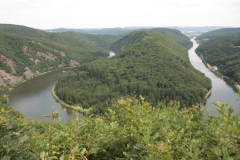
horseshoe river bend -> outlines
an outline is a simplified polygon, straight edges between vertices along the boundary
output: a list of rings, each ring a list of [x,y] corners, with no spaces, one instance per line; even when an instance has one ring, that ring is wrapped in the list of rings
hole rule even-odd
[[[66,108],[60,104],[56,102],[54,98],[52,97],[51,90],[57,81],[59,75],[64,74],[62,69],[60,70],[54,71],[34,78],[23,84],[17,88],[10,94],[9,98],[10,106],[16,110],[20,111],[25,117],[39,120],[48,121],[50,120],[42,116],[44,115],[48,115],[52,112],[52,107],[54,107],[54,110],[60,110],[65,109],[61,114],[61,119],[64,121],[68,121],[72,114],[71,110]],[[211,94],[208,98],[205,107],[209,109],[210,113],[214,114],[218,114],[215,106],[211,103],[214,101],[218,101],[222,103],[228,103],[234,110],[237,114],[240,110],[240,101],[237,101],[237,92],[229,85],[225,81],[220,78],[216,76],[203,64],[201,59],[197,55],[194,50],[199,46],[194,39],[190,39],[193,43],[193,47],[190,49],[188,51],[190,61],[195,68],[199,70],[212,80],[212,90]]]

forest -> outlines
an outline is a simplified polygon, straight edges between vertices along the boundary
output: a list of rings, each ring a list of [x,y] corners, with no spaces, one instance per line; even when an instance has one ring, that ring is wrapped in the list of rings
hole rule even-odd
[[[166,104],[171,100],[180,101],[181,107],[190,107],[204,101],[205,94],[211,89],[211,84],[210,79],[206,78],[202,73],[193,68],[188,58],[187,50],[191,44],[188,38],[181,34],[176,34],[174,29],[172,35],[174,35],[180,39],[182,38],[182,44],[178,43],[175,39],[168,36],[160,32],[172,32],[167,29],[163,30],[149,30],[135,31],[123,38],[117,41],[120,45],[113,44],[114,48],[123,48],[125,49],[115,56],[106,60],[98,60],[90,63],[84,64],[63,75],[59,78],[55,88],[56,93],[59,98],[71,105],[79,105],[85,108],[93,108],[94,113],[98,114],[102,114],[106,111],[107,107],[112,105],[119,97],[125,97],[128,95],[142,96],[155,107],[158,107],[158,102],[163,102]]]
[[[197,37],[196,36],[196,40],[202,44],[206,42],[210,39],[212,39],[223,36],[227,36],[240,35],[240,28],[221,28],[223,29],[219,29],[211,31],[204,33]]]
[[[108,53],[102,49],[97,50],[95,49],[90,49],[78,47],[74,47],[65,45],[61,45],[55,42],[47,40],[36,38],[29,38],[12,34],[0,32],[0,50],[1,54],[5,56],[6,58],[10,59],[15,63],[16,75],[21,76],[25,70],[26,65],[33,71],[37,70],[40,72],[47,71],[50,67],[55,68],[61,65],[65,66],[69,66],[70,59],[73,59],[80,63],[88,62],[103,57],[107,57]],[[7,64],[2,62],[1,69],[5,69]],[[40,62],[36,64],[35,60]],[[36,53],[42,53],[41,54]],[[8,71],[10,70],[5,70]]]
[[[23,26],[6,24],[0,24],[0,53],[2,58],[0,61],[0,69],[1,69],[15,76],[22,77],[26,77],[24,73],[27,68],[35,74],[44,72],[61,67],[76,66],[77,64],[81,64],[93,61],[97,59],[106,59],[109,55],[109,51],[110,45],[118,39],[122,37],[121,35],[116,36],[112,35],[95,35],[83,33],[66,32],[62,33],[52,33],[39,30]],[[75,64],[70,64],[73,59]],[[5,80],[7,84],[8,81]]]
[[[203,56],[205,61],[211,65],[212,66],[217,66],[218,68],[218,72],[219,72],[223,75],[229,77],[235,81],[235,82],[240,83],[240,36],[226,36],[224,37],[220,37],[210,40],[202,45],[201,45],[196,49],[196,53]]]

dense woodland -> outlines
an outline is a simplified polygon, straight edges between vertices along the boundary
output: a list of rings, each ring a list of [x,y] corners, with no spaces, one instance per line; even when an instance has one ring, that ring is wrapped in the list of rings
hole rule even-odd
[[[219,68],[218,71],[225,76],[227,76],[233,79],[237,82],[240,83],[240,36],[229,36],[225,37],[221,37],[210,40],[202,45],[201,45],[196,49],[196,53],[203,56],[205,61],[211,65],[213,66],[217,66]]]
[[[171,100],[176,100],[181,102],[181,107],[185,106],[188,107],[203,102],[206,92],[211,89],[211,81],[201,73],[193,68],[188,59],[187,49],[191,44],[188,38],[181,34],[175,34],[175,29],[171,34],[176,36],[176,39],[182,39],[186,41],[180,44],[172,38],[165,35],[161,31],[170,32],[169,29],[156,31],[149,30],[141,31],[136,31],[117,41],[123,45],[118,46],[114,44],[114,48],[127,48],[110,59],[95,61],[81,66],[67,73],[60,77],[56,85],[55,90],[59,98],[72,105],[79,105],[85,108],[93,107],[95,113],[101,114],[106,111],[107,106],[111,106],[119,97],[124,97],[128,95],[141,95],[147,99],[152,105],[157,107],[159,102],[163,102],[166,104]]]
[[[58,33],[50,33],[35,29],[23,26],[12,25],[6,24],[0,24],[0,54],[4,56],[3,60],[0,60],[0,69],[4,70],[8,73],[21,77],[25,71],[27,66],[33,73],[44,72],[56,68],[70,66],[70,60],[74,60],[80,64],[93,61],[97,59],[107,58],[109,55],[108,51],[111,44],[122,36],[104,35],[94,35],[79,33],[70,32]],[[12,65],[6,62],[12,61]]]
[[[140,32],[137,34],[129,34],[111,44],[110,49],[115,52],[118,53],[123,50],[124,50],[129,46],[130,46],[135,43],[136,43],[141,40],[142,37],[146,35],[147,32]],[[192,44],[186,36],[182,36],[184,35],[179,31],[174,29],[164,28],[152,28],[154,29],[144,30],[147,31],[154,31],[159,32],[162,34],[163,34],[168,37],[173,39],[178,42],[178,43],[184,47],[189,48],[193,45]],[[143,29],[142,31],[144,31]]]
[[[221,28],[223,29],[219,29],[211,31],[204,33],[197,37],[196,36],[196,40],[200,42],[202,44],[206,42],[210,39],[212,39],[223,36],[227,36],[240,35],[240,28]]]

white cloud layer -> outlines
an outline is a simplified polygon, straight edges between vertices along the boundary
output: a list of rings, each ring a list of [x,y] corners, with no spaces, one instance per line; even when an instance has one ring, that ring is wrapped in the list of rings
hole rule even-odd
[[[157,0],[66,0],[1,0],[0,7],[0,23],[6,23],[23,25],[35,28],[43,29],[58,28],[97,28],[114,27],[137,26],[218,26],[227,26],[240,27],[240,0]]]

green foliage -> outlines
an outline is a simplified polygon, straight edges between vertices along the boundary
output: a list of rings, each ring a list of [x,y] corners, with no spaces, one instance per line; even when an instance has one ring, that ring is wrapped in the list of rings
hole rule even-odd
[[[202,43],[203,43],[211,39],[212,39],[223,36],[227,36],[240,35],[240,28],[222,28],[224,29],[220,29],[207,32],[202,34],[195,39],[199,41]]]
[[[117,53],[126,49],[130,46],[134,44],[135,43],[139,42],[144,36],[146,36],[148,31],[154,31],[162,34],[165,35],[165,36],[175,40],[177,42],[184,47],[188,49],[192,46],[192,44],[188,37],[184,35],[179,31],[174,29],[162,28],[153,28],[153,29],[137,31],[132,32],[132,33],[127,35],[113,43],[110,47],[110,49]]]
[[[120,35],[108,35],[92,34],[85,34],[85,36],[93,42],[97,44],[98,46],[107,50],[109,50],[112,43],[113,43],[124,36]]]
[[[156,31],[163,34],[168,37],[175,40],[177,42],[182,46],[183,46],[183,47],[188,49],[192,47],[192,42],[188,40],[190,39],[179,31],[180,30],[165,28],[154,28],[150,30]]]
[[[90,117],[79,118],[76,114],[74,119],[66,123],[53,120],[58,118],[59,111],[51,113],[51,123],[29,120],[25,119],[13,114],[14,110],[8,111],[1,107],[0,114],[0,147],[0,156],[3,159],[39,159],[43,160],[54,159],[80,159],[84,160],[117,159],[200,159],[240,159],[239,151],[240,137],[240,121],[239,116],[232,116],[232,108],[228,108],[226,104],[222,104],[216,103],[220,116],[210,116],[206,114],[204,107],[185,109],[179,110],[180,105],[179,102],[171,101],[166,107],[164,103],[159,104],[159,108],[154,108],[140,96],[139,98],[121,99],[108,110],[103,117]]]
[[[51,68],[56,68],[60,66],[69,66],[70,59],[72,59],[80,63],[80,64],[93,61],[101,58],[105,58],[109,55],[107,51],[98,46],[95,42],[89,39],[86,35],[79,33],[73,33],[69,32],[61,33],[49,33],[34,29],[22,26],[8,25],[0,24],[0,53],[6,57],[13,61],[15,68],[17,76],[22,76],[26,66],[34,72],[37,71],[42,72],[47,71]],[[11,73],[11,68],[5,63],[2,60],[0,63],[0,69],[3,69],[7,72]],[[46,59],[45,57],[36,55],[39,52],[56,57],[54,60]],[[99,37],[98,41],[103,40],[110,37]],[[107,41],[101,45],[106,46],[109,41],[109,44],[111,40],[105,40]],[[34,62],[39,59],[38,63]]]
[[[196,52],[199,56],[201,54],[204,58],[206,62],[213,66],[217,66],[219,68],[219,72],[220,72],[225,76],[227,76],[233,79],[237,82],[240,83],[240,36],[230,36],[226,37],[221,37],[210,40],[204,44],[199,46],[196,50]]]
[[[1,70],[5,70],[7,73],[11,73],[11,69],[7,64],[2,61],[0,61],[0,68]]]
[[[181,105],[187,107],[198,104],[204,100],[204,96],[211,87],[210,80],[201,73],[193,68],[189,61],[186,48],[183,47],[173,39],[166,36],[155,31],[137,31],[139,32],[134,32],[121,39],[127,41],[128,36],[130,38],[129,43],[123,42],[130,45],[124,51],[107,60],[101,60],[83,65],[63,75],[59,78],[55,88],[57,96],[64,101],[70,104],[76,104],[86,108],[93,107],[94,113],[101,114],[106,111],[106,107],[109,106],[120,97],[124,97],[128,95],[141,95],[145,97],[147,101],[151,102],[155,106],[162,101],[167,103],[171,100],[176,100],[181,101]]]

